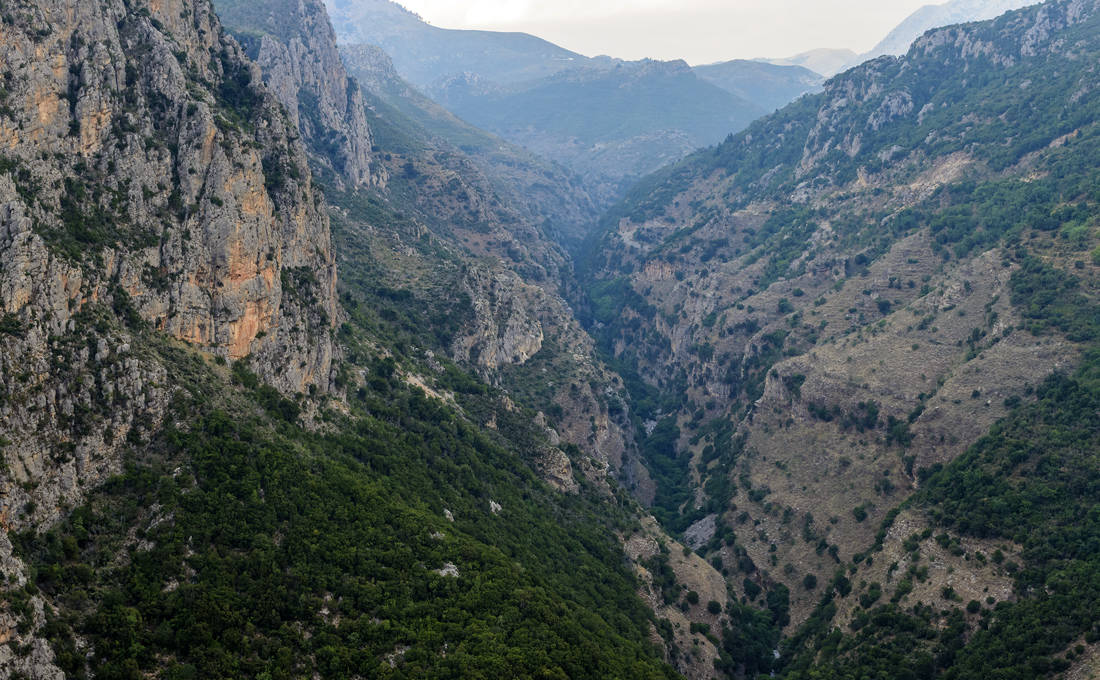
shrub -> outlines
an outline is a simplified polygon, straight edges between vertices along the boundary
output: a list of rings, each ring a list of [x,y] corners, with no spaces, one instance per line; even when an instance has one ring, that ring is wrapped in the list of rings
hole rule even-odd
[[[860,505],[853,508],[853,515],[858,522],[863,522],[867,518],[868,514],[864,505]]]

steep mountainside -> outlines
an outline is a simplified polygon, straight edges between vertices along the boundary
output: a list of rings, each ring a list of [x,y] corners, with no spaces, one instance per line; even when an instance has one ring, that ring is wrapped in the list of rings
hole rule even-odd
[[[5,75],[0,123],[2,215],[0,281],[5,327],[3,361],[6,487],[18,483],[31,489],[46,476],[66,475],[66,497],[79,498],[82,469],[95,478],[133,426],[149,427],[158,419],[165,399],[162,369],[135,350],[127,328],[96,332],[98,309],[113,310],[132,329],[144,324],[234,361],[250,355],[261,374],[288,393],[328,388],[333,347],[328,334],[337,320],[334,261],[325,209],[312,192],[305,158],[276,101],[259,86],[258,75],[233,41],[222,37],[215,18],[206,6],[166,4],[139,16],[112,2],[87,4],[28,4],[2,29]],[[37,516],[56,514],[58,497],[40,501]],[[69,462],[59,467],[46,462],[49,451]],[[112,398],[131,407],[112,408]]]
[[[768,112],[781,108],[804,94],[819,91],[826,78],[802,66],[769,64],[765,62],[744,60],[733,60],[724,62],[693,67],[693,71],[701,78],[726,90]]]
[[[351,147],[375,146],[377,172],[386,180],[370,194],[352,188],[330,191],[347,290],[378,306],[399,295],[435,321],[419,331],[429,341],[426,350],[439,351],[479,373],[485,380],[508,387],[523,404],[552,412],[565,440],[617,471],[631,467],[630,435],[609,418],[604,390],[616,390],[612,377],[594,360],[592,343],[578,325],[560,293],[572,275],[567,257],[543,230],[553,225],[527,219],[539,211],[534,196],[517,208],[508,199],[523,192],[521,187],[506,195],[460,149],[432,135],[402,113],[357,90],[345,118],[356,119],[363,136],[349,139]],[[268,35],[268,54],[299,53],[300,64],[324,64],[336,51],[321,2],[297,2],[298,20],[285,28],[282,41]],[[311,92],[348,82],[342,67],[287,81],[280,75],[292,70],[278,60],[263,62],[266,79],[298,93],[298,99],[312,101]],[[255,2],[242,12],[232,3],[225,21],[242,35],[258,34],[272,17],[286,14],[279,2]],[[577,385],[572,391],[538,386],[530,371],[552,365],[556,378]],[[341,157],[340,147],[314,147],[315,165],[324,167]],[[559,466],[570,464],[560,451],[551,456]],[[523,158],[516,154],[513,173],[523,172]],[[317,84],[303,94],[299,82],[307,80]],[[303,135],[308,137],[310,120],[300,118]],[[564,207],[577,198],[564,196],[555,200]]]
[[[218,0],[215,5],[220,17],[242,43],[248,56],[260,66],[266,84],[284,106],[294,124],[301,132],[314,160],[323,163],[318,167],[322,179],[355,188],[371,185],[371,134],[366,122],[364,101],[356,83],[348,78],[335,44],[335,37],[322,4],[291,0],[259,3],[237,0]]]
[[[8,584],[24,583],[23,565],[12,557],[9,532],[48,526],[122,466],[122,453],[157,432],[174,397],[176,375],[170,361],[181,341],[222,361],[250,357],[254,370],[285,394],[327,391],[335,348],[330,335],[338,319],[334,258],[325,208],[312,189],[306,158],[277,101],[263,88],[256,69],[223,33],[208,3],[159,2],[131,12],[122,1],[90,3],[55,2],[13,3],[0,28],[4,86],[0,90],[0,346],[0,497],[0,562]],[[49,648],[33,634],[42,624],[40,600],[32,598],[37,617],[17,631],[23,661],[12,662],[7,645],[2,668],[36,677],[49,676]],[[6,641],[13,630],[0,624]]]
[[[589,458],[630,482],[645,484],[644,470],[639,469],[628,418],[613,406],[620,402],[621,383],[596,358],[594,344],[580,326],[563,295],[572,288],[571,262],[543,229],[549,224],[529,220],[523,203],[514,204],[470,157],[378,101],[370,112],[382,169],[390,177],[384,189],[370,193],[331,193],[345,281],[370,305],[389,306],[396,302],[409,331],[419,334],[424,349],[443,353],[478,373],[483,379],[507,390],[517,402],[541,410],[562,441],[577,447],[582,463]]]
[[[353,366],[378,353],[389,354],[409,382],[448,404],[458,404],[464,417],[506,446],[519,447],[525,462],[558,492],[585,495],[597,506],[610,501],[611,489],[619,480],[644,497],[651,492],[648,477],[638,463],[632,423],[623,405],[622,382],[596,358],[594,344],[581,328],[561,295],[573,284],[568,260],[547,234],[556,222],[590,210],[562,171],[461,122],[415,93],[376,53],[370,64],[351,69],[365,78],[368,123],[376,152],[375,169],[384,180],[367,191],[329,189],[344,306],[349,310],[351,330],[341,336]],[[653,610],[678,622],[660,629],[667,660],[696,677],[711,677],[717,652],[713,642],[699,635],[698,624],[718,625],[718,617],[706,608],[711,600],[724,607],[728,597],[717,571],[697,558],[678,560],[668,567],[686,589],[701,590],[708,583],[710,596],[702,605],[684,610],[658,599]],[[649,547],[682,548],[651,523],[619,535],[640,575],[639,595],[670,586],[647,579],[643,564],[652,557]],[[349,389],[367,380],[361,369],[351,368],[342,380]],[[323,55],[331,44],[321,32],[306,42]],[[624,519],[641,517],[640,509],[623,507]],[[233,25],[242,34],[256,29],[248,24]],[[261,17],[267,10],[261,2],[251,6]],[[317,61],[306,51],[304,61]],[[696,654],[679,654],[690,647]]]
[[[926,5],[915,12],[895,28],[878,44],[862,57],[867,60],[884,55],[904,55],[916,39],[929,30],[950,25],[993,19],[1009,11],[1036,4],[1036,0],[952,0],[946,3],[935,5]]]
[[[475,74],[463,74],[436,84],[429,92],[438,102],[464,119],[579,172],[591,185],[610,180],[628,186],[632,181],[686,155],[694,149],[720,141],[762,114],[765,110],[696,76],[684,62],[645,62],[617,63],[612,69],[590,68],[566,71],[552,77],[504,87]]]
[[[1044,418],[1052,387],[1039,388],[1052,373],[1073,373],[1095,340],[1098,244],[1095,158],[1099,141],[1096,68],[1100,19],[1094,0],[1061,0],[990,22],[934,31],[918,40],[906,58],[882,58],[853,70],[711,151],[700,153],[642,183],[612,215],[588,268],[594,330],[631,387],[634,412],[649,420],[643,449],[657,484],[655,513],[725,571],[729,584],[751,601],[790,597],[792,630],[810,621],[787,649],[804,670],[839,653],[832,677],[849,677],[899,637],[890,617],[850,640],[880,606],[878,591],[927,629],[967,630],[1000,622],[1011,631],[1030,607],[1048,607],[1031,601],[1035,578],[1059,578],[1082,566],[1041,564],[1035,537],[981,529],[957,520],[960,499],[948,473],[979,474],[975,466],[996,465],[999,443],[959,457],[1005,416],[1011,424]],[[1007,665],[1048,664],[1085,628],[1074,627],[1003,660]],[[933,654],[932,669],[943,671],[964,658],[912,643],[911,654]],[[900,515],[893,511],[933,476],[938,486]],[[1067,489],[1052,477],[1049,488],[1066,499],[1090,487]],[[1064,307],[1050,307],[1057,291],[1072,291]],[[1026,475],[1024,458],[1004,465]],[[974,557],[978,554],[1008,556],[992,564]],[[1027,484],[1011,493],[1043,494]],[[1094,602],[1084,582],[1080,601]],[[990,650],[975,646],[969,659]]]

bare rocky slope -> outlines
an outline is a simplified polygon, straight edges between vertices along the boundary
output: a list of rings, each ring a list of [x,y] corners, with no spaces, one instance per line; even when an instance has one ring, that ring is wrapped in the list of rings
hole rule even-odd
[[[649,420],[643,448],[657,483],[656,512],[723,572],[739,596],[762,607],[770,594],[789,596],[791,632],[836,597],[834,574],[867,588],[884,556],[864,561],[874,544],[898,551],[896,543],[933,525],[917,511],[899,528],[892,510],[915,493],[929,472],[952,462],[1029,396],[1049,375],[1074,372],[1092,336],[1056,325],[1041,332],[1026,302],[1036,261],[1075,278],[1093,300],[1096,282],[1094,203],[1087,177],[1096,129],[1095,55],[1097,3],[1062,0],[1008,15],[995,21],[929,32],[904,56],[878,59],[828,81],[822,94],[808,96],[712,150],[703,152],[646,180],[608,218],[602,241],[590,250],[591,327],[632,387],[634,411]],[[919,573],[928,593],[950,587],[972,598],[1015,601],[1020,594],[1004,587],[1004,572],[947,557]],[[1013,546],[976,543],[973,551],[1011,553]],[[837,625],[842,631],[853,608],[841,606]],[[928,597],[901,593],[895,600],[905,605]],[[828,631],[828,619],[813,618],[814,629]]]
[[[1010,11],[1036,4],[1030,0],[954,0],[946,3],[925,5],[909,16],[862,58],[869,59],[884,55],[901,55],[907,52],[913,41],[929,30],[949,25],[988,20]]]

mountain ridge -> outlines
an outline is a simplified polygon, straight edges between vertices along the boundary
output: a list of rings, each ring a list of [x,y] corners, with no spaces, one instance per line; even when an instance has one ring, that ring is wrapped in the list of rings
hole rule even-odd
[[[642,62],[617,64],[614,68],[576,68],[524,84],[502,87],[465,73],[432,88],[434,98],[461,118],[574,169],[595,186],[607,181],[622,184],[655,170],[697,148],[716,142],[753,119],[764,110],[717,86],[698,78],[685,62]],[[682,103],[672,111],[662,104],[671,96]]]
[[[804,94],[815,92],[822,86],[825,78],[807,67],[794,65],[779,65],[747,60],[734,60],[693,67],[696,75],[756,104],[769,113],[785,106]]]
[[[479,73],[496,82],[510,84],[545,77],[573,67],[573,63],[595,65],[602,62],[579,55],[529,34],[444,29],[429,25],[418,16],[389,0],[326,0],[327,6],[341,44],[375,44],[384,49],[394,62],[402,76],[419,88],[426,88],[442,77],[467,71]]]

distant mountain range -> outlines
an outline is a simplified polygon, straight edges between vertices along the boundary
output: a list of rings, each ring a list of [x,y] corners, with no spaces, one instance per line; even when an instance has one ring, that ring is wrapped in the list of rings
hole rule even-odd
[[[820,48],[801,53],[788,58],[764,59],[756,60],[761,62],[784,66],[800,66],[827,77],[831,76],[860,62],[860,55],[849,49]]]
[[[376,45],[388,54],[401,77],[463,119],[580,172],[598,194],[616,194],[622,186],[702,146],[717,143],[755,119],[820,86],[824,79],[806,68],[740,60],[691,69],[685,62],[625,61],[608,57],[586,57],[527,34],[443,29],[429,25],[417,15],[388,0],[326,0],[331,18],[345,55],[362,51],[364,45]]]
[[[901,55],[907,53],[914,40],[929,30],[949,25],[993,19],[1009,11],[1036,4],[1035,0],[954,0],[940,5],[926,5],[911,15],[890,33],[869,52],[863,55],[864,60],[888,54]]]
[[[464,119],[574,169],[591,182],[629,182],[681,158],[695,149],[718,142],[765,113],[766,109],[698,77],[685,62],[618,62],[611,68],[592,67],[573,69],[545,78],[505,87],[473,74],[462,74],[440,81],[428,91],[441,104]]]
[[[801,65],[779,65],[765,62],[745,60],[734,60],[714,64],[698,66],[693,69],[697,76],[770,112],[782,107],[806,93],[819,90],[825,79],[820,73]]]
[[[614,197],[631,182],[699,148],[719,142],[761,116],[778,109],[805,94],[820,91],[825,79],[862,61],[884,54],[904,52],[909,43],[924,31],[942,25],[988,18],[1025,4],[1030,0],[955,0],[944,5],[926,7],[909,17],[870,53],[862,56],[844,49],[816,49],[784,59],[730,61],[691,68],[685,62],[625,61],[608,57],[587,57],[528,34],[438,28],[391,0],[325,0],[345,56],[368,45],[380,47],[391,58],[398,75],[463,120],[570,168],[584,179],[595,196]]]

